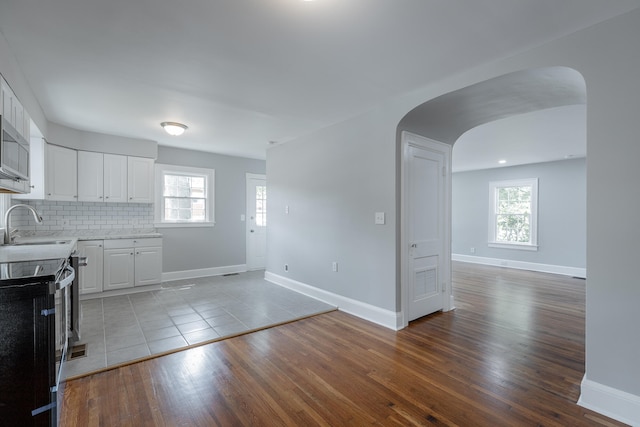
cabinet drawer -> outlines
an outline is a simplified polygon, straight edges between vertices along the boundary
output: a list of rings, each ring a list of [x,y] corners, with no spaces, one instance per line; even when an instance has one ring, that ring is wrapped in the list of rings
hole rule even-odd
[[[107,249],[136,248],[143,247],[151,247],[162,246],[162,238],[142,238],[138,239],[109,239],[104,241],[104,248]]]

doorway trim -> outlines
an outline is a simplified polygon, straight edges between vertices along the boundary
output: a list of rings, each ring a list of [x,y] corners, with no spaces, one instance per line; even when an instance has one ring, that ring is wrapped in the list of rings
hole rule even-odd
[[[401,321],[400,329],[409,325],[409,283],[410,271],[409,252],[410,248],[409,223],[409,206],[408,202],[409,180],[408,172],[409,148],[413,146],[428,150],[434,146],[441,146],[443,150],[451,153],[452,149],[450,145],[415,134],[402,130],[401,135],[402,156],[401,167],[401,207],[400,230],[400,261]],[[451,194],[452,190],[451,181],[451,154],[446,155],[444,176],[445,180],[444,197],[444,244],[442,280],[443,298],[443,311],[449,311],[455,308],[451,283]]]

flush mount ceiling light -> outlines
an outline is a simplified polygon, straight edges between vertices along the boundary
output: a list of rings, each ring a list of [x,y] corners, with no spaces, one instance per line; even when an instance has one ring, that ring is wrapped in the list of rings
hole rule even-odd
[[[497,162],[500,164],[506,164],[507,161],[503,159],[502,159]]]
[[[183,134],[188,127],[185,125],[180,123],[174,122],[162,122],[161,125],[163,128],[169,135],[176,136]]]

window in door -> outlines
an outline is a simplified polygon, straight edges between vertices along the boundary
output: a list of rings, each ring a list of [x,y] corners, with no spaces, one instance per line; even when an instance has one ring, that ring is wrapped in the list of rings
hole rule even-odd
[[[256,222],[256,226],[266,227],[266,220],[267,222],[266,214],[267,194],[266,190],[266,186],[260,186],[255,186],[256,192],[255,196],[256,198],[256,216],[255,220]]]
[[[495,247],[532,250],[537,250],[537,217],[538,179],[528,179],[490,182],[489,243],[489,247]]]

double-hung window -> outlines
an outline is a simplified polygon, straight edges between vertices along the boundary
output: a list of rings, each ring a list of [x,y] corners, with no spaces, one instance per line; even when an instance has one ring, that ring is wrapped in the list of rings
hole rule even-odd
[[[537,216],[538,182],[537,178],[530,179],[490,182],[489,247],[497,247],[530,250],[537,250]]]
[[[214,222],[214,170],[161,164],[156,164],[156,189],[155,222],[157,227],[180,227],[213,226]]]

